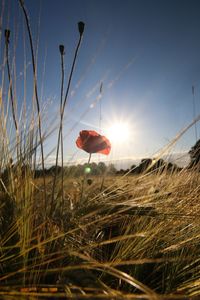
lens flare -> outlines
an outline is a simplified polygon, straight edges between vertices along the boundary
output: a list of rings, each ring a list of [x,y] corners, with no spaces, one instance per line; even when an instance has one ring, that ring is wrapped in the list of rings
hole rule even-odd
[[[90,167],[86,167],[84,171],[86,175],[87,174],[91,173],[91,168]]]

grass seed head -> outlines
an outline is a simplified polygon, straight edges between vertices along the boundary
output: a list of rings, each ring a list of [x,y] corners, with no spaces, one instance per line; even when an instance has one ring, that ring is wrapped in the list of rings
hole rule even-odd
[[[5,37],[6,43],[9,43],[10,31],[9,29],[5,29]]]
[[[80,21],[78,24],[78,27],[79,31],[81,37],[82,35],[83,34],[85,25],[84,22]]]
[[[64,55],[65,53],[64,49],[64,45],[59,45],[59,50],[61,55]]]

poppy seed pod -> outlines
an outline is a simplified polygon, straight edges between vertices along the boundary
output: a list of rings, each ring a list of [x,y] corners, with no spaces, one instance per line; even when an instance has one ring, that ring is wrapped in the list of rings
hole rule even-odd
[[[59,45],[60,54],[63,55],[65,54],[64,49],[64,45]]]
[[[9,43],[10,31],[9,29],[5,29],[5,38],[7,43]]]
[[[90,179],[87,179],[87,184],[90,185],[93,183],[92,179],[88,178]]]
[[[85,24],[84,23],[80,21],[78,24],[78,27],[79,31],[81,37],[84,31]]]

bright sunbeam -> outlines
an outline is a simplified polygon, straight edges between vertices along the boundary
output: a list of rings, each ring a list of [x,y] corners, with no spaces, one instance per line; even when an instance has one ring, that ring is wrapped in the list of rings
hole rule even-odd
[[[113,124],[109,127],[106,130],[106,135],[112,144],[113,143],[121,143],[126,142],[129,140],[130,134],[130,129],[129,124],[121,121]]]

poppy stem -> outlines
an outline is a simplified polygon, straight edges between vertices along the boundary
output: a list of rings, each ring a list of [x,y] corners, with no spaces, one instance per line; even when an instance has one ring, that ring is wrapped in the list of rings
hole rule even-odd
[[[82,187],[81,192],[80,201],[82,201],[84,189],[85,183],[87,177],[87,173],[85,171],[84,173],[84,177],[82,183]],[[89,156],[87,164],[89,166],[91,159],[91,157],[92,153],[89,153]]]
[[[87,164],[89,165],[91,158],[92,153],[89,153],[89,158]]]

